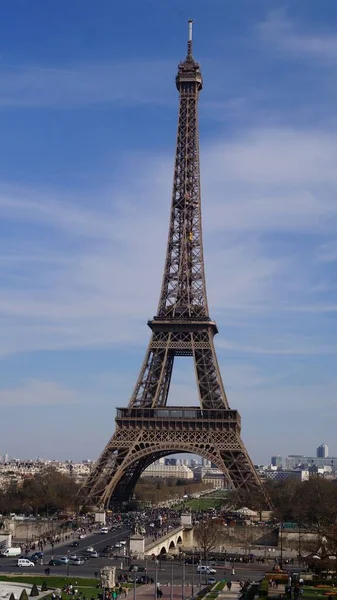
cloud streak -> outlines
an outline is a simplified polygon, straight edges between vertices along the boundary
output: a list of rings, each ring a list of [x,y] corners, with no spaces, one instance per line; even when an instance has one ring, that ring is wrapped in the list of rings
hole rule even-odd
[[[314,59],[327,66],[333,66],[337,60],[337,38],[335,34],[331,34],[327,32],[317,33],[315,26],[315,31],[306,30],[302,27],[297,27],[286,15],[285,11],[283,9],[270,11],[266,19],[258,25],[258,30],[262,38],[282,50],[290,54],[306,59]]]
[[[53,108],[67,108],[109,104],[113,106],[129,106],[152,104],[166,105],[167,101],[170,78],[165,76],[166,72],[171,74],[174,66],[168,61],[145,59],[123,60],[100,64],[77,64],[66,67],[54,68],[40,66],[18,65],[7,65],[0,62],[0,107]],[[157,84],[158,80],[162,82],[161,88]]]
[[[144,321],[155,312],[165,252],[171,178],[171,157],[144,157],[134,156],[132,165],[133,179],[128,179],[123,168],[112,187],[94,191],[94,203],[89,194],[65,197],[55,190],[44,191],[7,185],[0,186],[0,211],[8,225],[22,221],[35,227],[34,240],[22,238],[17,249],[5,237],[0,245],[0,267],[2,275],[0,290],[0,313],[3,324],[0,354],[48,348],[104,347],[116,344],[143,344],[147,336]],[[332,148],[337,144],[334,134],[311,131],[256,129],[237,138],[207,145],[202,156],[204,224],[207,274],[211,311],[217,317],[220,326],[227,323],[229,313],[231,321],[262,319],[264,314],[274,315],[274,331],[281,314],[290,323],[296,313],[331,313],[335,305],[313,291],[319,289],[321,270],[318,259],[327,232],[331,232],[330,243],[337,224],[337,208],[333,199],[337,190],[337,163]],[[240,343],[235,349],[253,353],[263,346],[256,338],[252,344]],[[295,241],[299,233],[311,237],[304,256]],[[313,340],[311,347],[324,354],[323,341]],[[269,353],[283,353],[285,349],[272,342]],[[280,235],[287,236],[287,243],[279,250],[277,240]],[[300,352],[301,344],[297,344],[295,354]],[[320,165],[314,165],[317,154]],[[327,353],[335,351],[330,344]]]

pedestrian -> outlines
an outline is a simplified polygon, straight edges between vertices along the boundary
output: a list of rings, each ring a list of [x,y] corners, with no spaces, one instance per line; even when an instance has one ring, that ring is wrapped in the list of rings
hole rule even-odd
[[[227,581],[227,585],[226,583],[228,591],[231,591],[232,583],[231,581]]]

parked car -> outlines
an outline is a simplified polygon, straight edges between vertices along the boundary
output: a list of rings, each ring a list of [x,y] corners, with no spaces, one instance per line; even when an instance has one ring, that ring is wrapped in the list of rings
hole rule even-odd
[[[215,577],[209,577],[207,580],[207,584],[209,585],[211,584],[215,584],[217,581]]]
[[[26,558],[19,558],[17,562],[17,566],[20,567],[34,567],[35,565],[36,564],[32,561]]]

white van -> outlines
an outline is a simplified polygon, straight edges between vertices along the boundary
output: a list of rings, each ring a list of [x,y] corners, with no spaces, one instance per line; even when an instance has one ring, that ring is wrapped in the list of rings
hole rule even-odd
[[[35,565],[35,563],[30,560],[25,558],[20,558],[22,559],[18,559],[17,564],[18,567],[34,567]]]
[[[197,568],[197,572],[199,573],[203,573],[212,574],[216,573],[216,569],[213,568],[209,566],[202,565],[198,565]]]
[[[11,548],[7,548],[2,554],[3,557],[13,557],[20,556],[22,553],[21,547],[9,547]]]
[[[101,534],[108,534],[109,530],[109,528],[107,527],[102,527],[100,531]]]

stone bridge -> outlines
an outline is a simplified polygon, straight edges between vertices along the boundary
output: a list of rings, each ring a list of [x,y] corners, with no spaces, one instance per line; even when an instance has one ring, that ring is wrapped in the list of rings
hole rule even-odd
[[[179,546],[182,546],[184,542],[184,534],[185,528],[181,525],[171,530],[165,535],[152,541],[146,540],[144,551],[144,554],[148,556],[164,554],[172,552],[173,553],[177,552]]]
[[[187,547],[185,548],[193,547],[193,528],[191,520],[191,515],[182,515],[181,525],[171,530],[166,534],[154,540],[148,539],[141,535],[130,535],[130,555],[136,555],[140,558],[158,556],[169,553],[176,554],[181,546]]]

